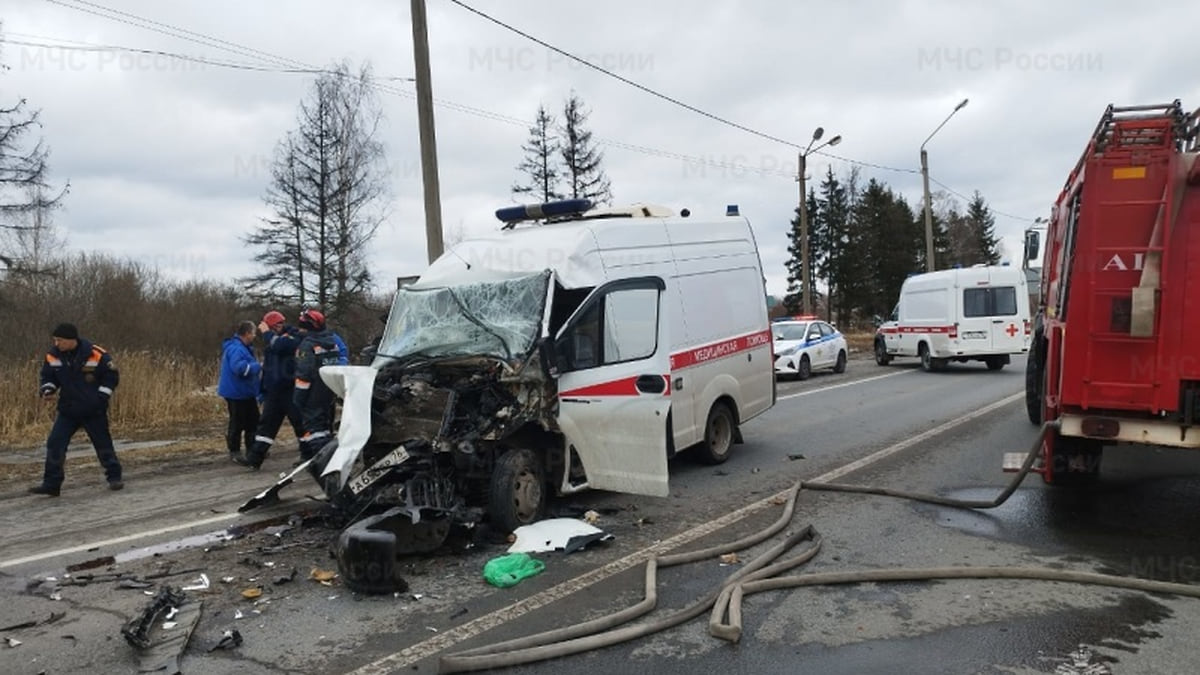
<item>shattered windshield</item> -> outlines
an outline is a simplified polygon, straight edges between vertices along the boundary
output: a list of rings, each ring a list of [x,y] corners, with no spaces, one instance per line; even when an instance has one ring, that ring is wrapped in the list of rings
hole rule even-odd
[[[394,357],[417,355],[433,358],[451,356],[492,356],[509,359],[529,352],[538,336],[543,315],[550,273],[547,271],[514,279],[423,289],[402,288],[396,294],[385,331],[378,349],[378,354]]]

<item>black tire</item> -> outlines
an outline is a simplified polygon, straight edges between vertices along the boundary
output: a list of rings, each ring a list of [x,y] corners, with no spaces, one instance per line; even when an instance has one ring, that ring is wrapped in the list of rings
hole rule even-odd
[[[919,356],[922,369],[927,372],[932,372],[939,369],[937,363],[939,360],[932,357],[929,349],[926,343],[920,343],[918,350],[918,356]]]
[[[887,353],[885,341],[881,339],[877,339],[874,343],[874,355],[876,363],[881,366],[885,366],[890,364],[892,357]]]
[[[833,369],[834,373],[843,373],[846,371],[847,359],[846,351],[840,350],[836,362]]]
[[[695,450],[697,458],[705,464],[715,465],[723,463],[729,458],[737,434],[736,425],[733,413],[724,402],[716,402],[710,410],[706,422],[703,441]]]
[[[997,371],[1003,369],[1007,363],[1003,357],[987,357],[985,361],[988,371]]]
[[[546,508],[547,494],[542,467],[533,451],[526,449],[514,449],[507,452],[497,459],[490,478],[488,496],[488,514],[491,525],[499,531],[509,533],[522,526],[536,522],[543,517]]]
[[[1039,347],[1041,341],[1035,337],[1034,345],[1028,354],[1025,375],[1025,401],[1028,418],[1033,425],[1041,425],[1043,421],[1043,388],[1045,374]]]
[[[801,380],[807,380],[811,375],[811,363],[809,358],[807,355],[803,355],[797,367],[796,379]]]

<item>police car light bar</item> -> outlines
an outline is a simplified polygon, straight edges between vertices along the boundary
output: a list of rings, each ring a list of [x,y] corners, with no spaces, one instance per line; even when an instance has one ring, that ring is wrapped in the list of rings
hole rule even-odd
[[[498,219],[508,225],[523,221],[541,219],[549,219],[582,214],[593,207],[592,201],[588,199],[569,199],[537,204],[519,205],[496,210],[495,215]]]

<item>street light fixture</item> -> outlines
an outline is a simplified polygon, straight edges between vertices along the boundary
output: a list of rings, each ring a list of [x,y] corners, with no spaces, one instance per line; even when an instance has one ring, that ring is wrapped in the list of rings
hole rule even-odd
[[[931,208],[931,202],[927,156],[925,146],[933,137],[956,113],[967,105],[968,99],[964,98],[943,121],[925,140],[920,147],[920,157],[924,191],[924,211],[926,246],[926,272],[934,271],[934,247]]]
[[[808,155],[828,146],[836,146],[841,140],[841,135],[836,135],[824,143],[814,148],[813,144],[822,138],[824,131],[822,127],[817,127],[814,131],[811,139],[807,147],[799,153],[798,168],[800,226],[802,278],[802,298],[803,314],[808,315],[813,314],[811,281],[812,275],[809,266],[809,236],[806,197],[806,161]]]

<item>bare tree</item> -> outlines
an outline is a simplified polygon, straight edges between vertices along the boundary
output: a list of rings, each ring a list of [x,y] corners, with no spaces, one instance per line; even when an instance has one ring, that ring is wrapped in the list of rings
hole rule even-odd
[[[592,141],[592,132],[585,127],[589,114],[579,98],[573,91],[564,106],[564,120],[562,128],[562,145],[561,152],[564,162],[569,195],[573,198],[587,198],[598,204],[607,204],[612,202],[611,183],[602,168],[603,155]]]
[[[512,190],[513,194],[528,194],[544,203],[563,198],[558,186],[563,172],[559,162],[560,143],[555,133],[555,120],[546,110],[544,106],[539,105],[534,125],[530,127],[528,140],[521,146],[525,154],[517,169],[522,175],[521,181],[513,185]]]
[[[382,113],[374,89],[369,66],[352,73],[344,62],[316,79],[307,99],[300,103],[297,128],[276,147],[271,179],[263,200],[274,210],[244,241],[260,250],[253,258],[263,271],[242,280],[250,294],[259,299],[320,306],[334,315],[361,301],[370,288],[371,278],[367,257],[369,243],[385,216],[387,189],[383,144],[377,138]]]

